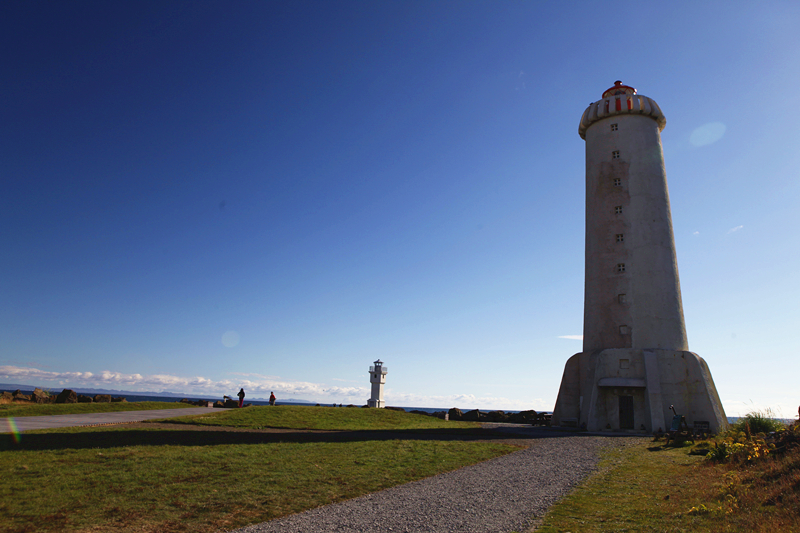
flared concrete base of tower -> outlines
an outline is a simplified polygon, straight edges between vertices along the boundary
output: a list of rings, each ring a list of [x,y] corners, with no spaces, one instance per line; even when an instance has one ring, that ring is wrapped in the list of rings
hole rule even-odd
[[[600,350],[575,354],[567,361],[552,419],[553,425],[585,428],[590,431],[617,430],[651,433],[669,429],[673,415],[670,406],[685,416],[690,428],[696,422],[708,422],[711,433],[716,433],[727,427],[727,420],[707,364],[695,353],[686,351],[625,349]]]

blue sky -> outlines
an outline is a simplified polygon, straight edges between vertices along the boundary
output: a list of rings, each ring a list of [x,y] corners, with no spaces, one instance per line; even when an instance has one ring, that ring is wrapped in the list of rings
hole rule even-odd
[[[618,79],[657,101],[668,119],[662,133],[690,349],[707,359],[728,415],[768,406],[788,417],[795,413],[800,360],[793,352],[800,331],[799,210],[800,6],[795,2],[680,2],[671,4],[640,2],[5,2],[0,5],[0,120],[0,246],[0,381],[53,387],[79,386],[221,395],[245,388],[249,395],[359,404],[369,397],[368,367],[378,357],[387,363],[387,403],[412,406],[551,410],[567,357],[580,350],[582,329],[584,221],[584,144],[576,130],[585,107]]]

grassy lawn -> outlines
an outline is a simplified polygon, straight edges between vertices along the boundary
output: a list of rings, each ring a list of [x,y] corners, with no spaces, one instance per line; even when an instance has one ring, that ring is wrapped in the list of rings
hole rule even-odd
[[[515,451],[515,447],[502,443],[425,440],[370,440],[343,442],[276,441],[284,435],[197,428],[190,430],[107,428],[75,428],[25,433],[17,446],[7,434],[0,437],[0,532],[64,531],[211,532],[260,522],[434,475]]]
[[[743,467],[710,463],[700,456],[689,455],[689,448],[665,448],[655,442],[622,450],[610,451],[601,464],[601,471],[550,510],[536,533],[577,532],[585,533],[606,532],[743,532],[800,532],[800,450],[775,458],[768,458]]]
[[[382,409],[342,408],[294,406],[256,406],[243,409],[217,410],[206,415],[189,416],[170,419],[170,423],[177,423],[244,428],[273,428],[358,431],[363,430],[407,430],[479,428],[480,424],[476,422],[445,421],[434,417]]]
[[[121,402],[99,403],[53,404],[24,404],[16,403],[0,404],[0,418],[13,417],[71,414],[99,413],[144,410],[166,409],[196,407],[188,404],[177,402]]]

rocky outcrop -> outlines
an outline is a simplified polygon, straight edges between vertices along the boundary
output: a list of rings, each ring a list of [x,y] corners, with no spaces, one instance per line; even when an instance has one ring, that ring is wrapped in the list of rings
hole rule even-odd
[[[124,397],[112,397],[111,402],[120,403],[127,403],[127,399]]]
[[[497,410],[499,411],[491,411],[485,415],[486,421],[493,422],[506,422],[509,420],[509,416],[505,412]]]
[[[113,400],[112,399],[111,395],[105,394],[96,394],[94,397],[94,402],[97,403],[109,403]]]
[[[182,403],[199,406],[204,407],[210,407],[215,406],[212,402],[205,400],[199,400],[193,401],[186,398],[182,398],[178,403]]]
[[[7,403],[13,401],[13,395],[11,392],[3,391],[0,399],[1,399],[3,403]]]
[[[31,401],[38,403],[47,403],[51,400],[49,398],[50,394],[46,392],[40,388],[35,388],[31,395]]]
[[[56,403],[62,404],[67,403],[77,403],[77,393],[70,389],[65,389],[56,397]]]
[[[84,395],[82,394],[77,397],[78,403],[92,403],[94,399],[90,396]]]
[[[451,408],[448,412],[449,420],[454,421],[458,421],[462,420],[462,418],[463,414],[461,410],[457,408]]]
[[[13,397],[14,401],[31,401],[31,397],[32,396],[23,394],[18,388],[13,394]]]
[[[476,422],[481,421],[485,421],[486,416],[479,411],[481,410],[472,410],[462,414],[461,421],[472,421]]]
[[[509,421],[511,422],[523,424],[532,424],[541,423],[543,417],[543,413],[541,414],[534,410],[527,410],[512,414]]]

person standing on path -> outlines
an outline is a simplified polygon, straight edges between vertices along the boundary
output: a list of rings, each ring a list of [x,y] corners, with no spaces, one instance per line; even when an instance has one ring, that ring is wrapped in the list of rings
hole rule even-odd
[[[276,401],[276,396],[275,398],[274,392],[271,392],[269,400],[269,405],[274,406]]]
[[[239,400],[239,404],[238,406],[239,408],[243,407],[243,403],[245,395],[243,388],[240,388],[240,390],[238,393]]]

